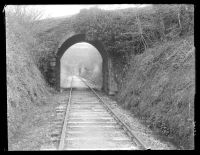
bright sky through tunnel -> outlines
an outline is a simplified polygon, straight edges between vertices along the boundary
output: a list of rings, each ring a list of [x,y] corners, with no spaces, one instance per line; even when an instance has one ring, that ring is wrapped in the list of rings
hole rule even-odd
[[[65,51],[64,55],[62,56],[61,61],[60,84],[61,88],[66,88],[70,87],[70,80],[71,76],[76,75],[81,76],[87,79],[91,80],[101,88],[102,86],[102,58],[99,52],[95,47],[90,44],[83,42],[81,43],[77,43],[73,45]]]

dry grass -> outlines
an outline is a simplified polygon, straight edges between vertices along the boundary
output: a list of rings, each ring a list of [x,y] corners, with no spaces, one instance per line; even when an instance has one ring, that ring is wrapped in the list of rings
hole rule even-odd
[[[41,145],[44,143],[47,143],[49,140],[49,135],[48,135],[51,124],[50,122],[52,121],[54,117],[53,117],[55,112],[54,109],[55,104],[52,104],[41,107],[33,107],[32,111],[27,116],[27,118],[18,132],[12,137],[10,141],[9,150],[39,150]]]
[[[10,140],[9,146],[9,150],[40,150],[41,146],[44,145],[48,145],[52,144],[50,135],[53,122],[56,114],[55,107],[59,105],[63,100],[67,100],[67,94],[59,94],[52,97],[47,98],[45,102],[49,104],[47,104],[39,106],[33,106],[26,119],[22,125],[20,129]]]

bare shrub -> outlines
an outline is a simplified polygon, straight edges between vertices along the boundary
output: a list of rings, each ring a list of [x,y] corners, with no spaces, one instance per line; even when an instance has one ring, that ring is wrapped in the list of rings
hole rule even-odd
[[[17,20],[19,24],[23,25],[25,27],[30,29],[28,30],[33,30],[35,26],[35,23],[42,18],[43,14],[42,11],[40,11],[28,5],[10,5],[6,7],[6,15],[11,16]]]
[[[38,67],[42,65],[40,59],[45,57],[47,56],[47,52],[44,52],[45,46],[42,44],[40,44],[40,41],[37,35],[39,30],[41,26],[38,26],[38,24],[43,15],[42,11],[40,11],[31,6],[27,5],[10,5],[5,8],[6,13],[6,21],[7,25],[6,26],[11,28],[22,42],[25,42],[27,47],[27,51],[29,55],[34,61],[34,62]]]

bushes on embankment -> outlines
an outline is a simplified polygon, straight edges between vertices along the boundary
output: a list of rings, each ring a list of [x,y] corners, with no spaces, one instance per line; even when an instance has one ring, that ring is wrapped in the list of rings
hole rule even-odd
[[[96,39],[100,40],[103,44],[106,50],[109,54],[111,56],[114,68],[116,82],[120,85],[122,79],[130,63],[129,62],[131,55],[137,55],[143,53],[146,49],[151,48],[158,42],[166,42],[172,40],[176,38],[182,37],[193,34],[194,18],[194,5],[155,5],[157,4],[142,8],[132,8],[120,10],[109,11],[96,8],[86,9],[81,10],[79,14],[75,16],[74,21],[72,22],[74,31],[78,33],[85,33],[88,39]]]
[[[38,69],[38,55],[41,50],[36,37],[35,38],[34,26],[35,18],[30,18],[38,16],[32,12],[29,14],[21,8],[10,8],[12,9],[6,8],[6,58],[7,80],[7,100],[8,134],[8,140],[15,135],[25,121],[28,114],[34,106],[45,104],[44,99],[46,97],[50,94],[47,86],[40,71]]]
[[[170,139],[177,146],[183,149],[192,149],[194,146],[194,106],[195,84],[195,62],[194,54],[195,50],[194,45],[194,40],[193,35],[185,38],[161,44],[147,50],[143,54],[136,56],[131,59],[131,66],[126,75],[123,81],[123,85],[118,95],[118,99],[124,107],[132,111],[132,113],[141,118],[152,130],[157,131],[166,138]]]

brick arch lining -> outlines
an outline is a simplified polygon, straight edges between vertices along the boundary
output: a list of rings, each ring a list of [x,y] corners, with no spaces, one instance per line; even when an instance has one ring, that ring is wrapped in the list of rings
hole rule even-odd
[[[102,71],[103,77],[102,90],[106,92],[110,91],[109,90],[108,85],[109,87],[108,80],[108,58],[109,58],[108,54],[105,50],[102,43],[100,41],[96,40],[90,41],[86,40],[85,34],[76,34],[78,35],[74,35],[66,40],[62,45],[58,48],[56,58],[56,86],[59,91],[60,89],[60,61],[63,55],[68,48],[74,44],[81,42],[85,42],[90,44],[94,46],[99,52],[102,57]]]

